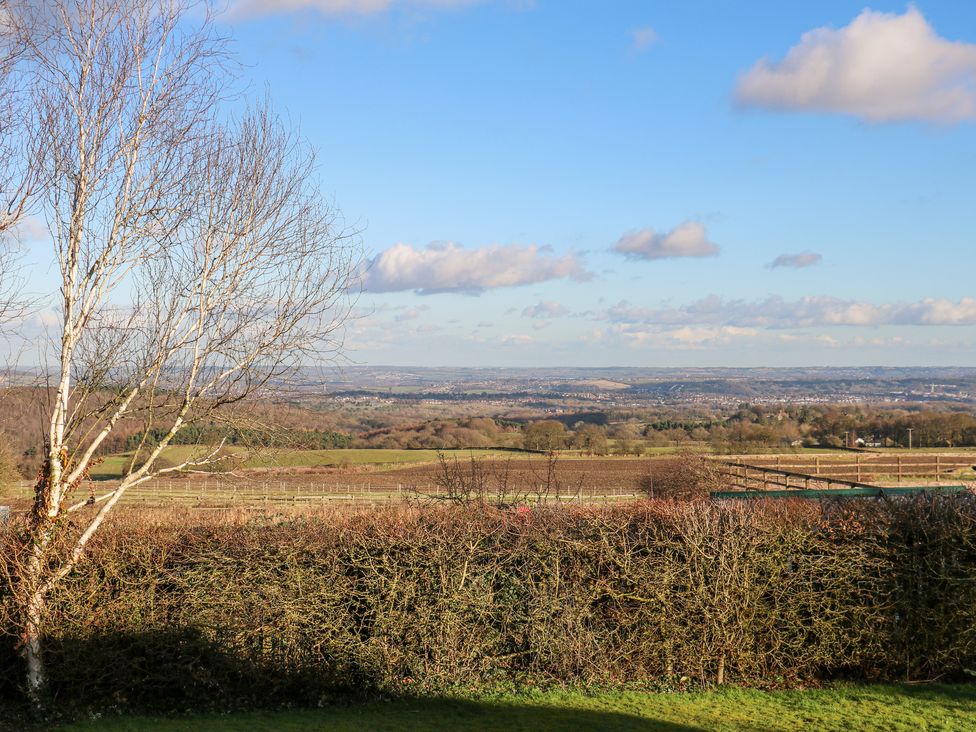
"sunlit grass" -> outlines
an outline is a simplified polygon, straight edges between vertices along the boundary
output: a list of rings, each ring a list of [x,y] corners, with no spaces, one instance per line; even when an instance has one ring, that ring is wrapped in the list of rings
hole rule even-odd
[[[238,469],[364,466],[394,466],[437,462],[438,450],[380,449],[329,449],[323,450],[265,449],[256,452],[233,466]],[[99,480],[119,478],[131,459],[133,453],[129,452],[108,457],[91,469],[90,474],[93,479]],[[180,445],[167,448],[161,458],[173,464],[207,455],[211,447],[195,445]],[[471,456],[527,456],[527,453],[514,453],[509,451],[477,449],[440,451],[451,458],[465,459]],[[229,447],[225,452],[247,456],[245,448]]]
[[[824,690],[765,692],[732,688],[704,693],[668,694],[625,692],[591,695],[566,691],[474,699],[424,699],[331,707],[312,711],[264,712],[170,718],[156,717],[109,717],[61,728],[78,732],[119,732],[130,730],[161,732],[254,730],[259,731],[333,730],[354,732],[408,730],[491,732],[548,732],[558,730],[596,730],[693,732],[840,730],[872,732],[963,731],[976,729],[976,686],[842,686]]]

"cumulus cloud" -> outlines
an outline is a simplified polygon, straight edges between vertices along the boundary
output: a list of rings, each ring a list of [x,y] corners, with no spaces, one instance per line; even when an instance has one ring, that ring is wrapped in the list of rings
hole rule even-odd
[[[492,245],[468,251],[455,242],[437,242],[420,249],[400,242],[373,258],[363,277],[365,290],[378,293],[412,290],[421,295],[449,293],[479,294],[489,289],[526,285],[550,280],[567,278],[584,282],[592,277],[583,267],[577,256],[573,254],[558,256],[545,247],[512,245]]]
[[[325,15],[375,15],[396,7],[410,7],[436,9],[448,9],[477,4],[483,0],[231,0],[228,6],[228,15],[233,19],[239,19],[309,10]]]
[[[976,118],[976,45],[950,41],[939,36],[916,8],[910,7],[903,15],[865,10],[847,26],[840,29],[819,28],[806,33],[781,61],[760,60],[738,79],[736,94],[738,101],[744,104],[779,110],[797,110],[849,114],[868,121],[922,120],[947,123]]]
[[[633,49],[639,52],[645,50],[655,43],[658,39],[658,33],[650,26],[644,26],[634,29],[631,33]]]
[[[805,251],[795,254],[783,254],[776,257],[770,264],[770,268],[774,269],[782,267],[793,268],[805,268],[819,264],[822,260],[822,255],[813,252]]]
[[[601,313],[603,318],[613,323],[648,324],[673,326],[694,325],[730,326],[746,328],[804,328],[811,327],[900,325],[907,326],[976,326],[976,298],[963,298],[956,302],[943,298],[929,298],[914,302],[883,304],[875,304],[823,296],[806,297],[791,302],[777,295],[759,301],[729,300],[714,295],[677,308],[656,309],[636,307],[624,300]]]
[[[557,302],[551,301],[541,301],[536,304],[523,309],[522,316],[532,318],[549,318],[567,315],[569,312],[568,308]]]
[[[717,244],[709,240],[704,226],[697,222],[688,221],[681,224],[669,232],[658,232],[650,228],[629,232],[623,235],[613,247],[613,251],[634,260],[654,260],[668,258],[699,257],[716,256],[720,250]]]

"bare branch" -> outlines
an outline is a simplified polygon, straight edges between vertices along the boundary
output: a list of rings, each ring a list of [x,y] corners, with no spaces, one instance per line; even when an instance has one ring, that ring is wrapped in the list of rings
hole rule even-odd
[[[189,9],[207,6],[184,0],[15,0],[8,17],[18,45],[18,63],[31,96],[30,139],[39,139],[30,190],[48,227],[59,278],[60,333],[54,341],[44,468],[35,489],[27,570],[18,596],[24,598],[30,688],[36,692],[44,682],[39,647],[45,596],[82,559],[87,544],[128,489],[161,474],[194,469],[221,459],[222,442],[172,466],[160,458],[187,425],[219,420],[219,414],[275,387],[308,365],[337,355],[360,267],[359,241],[317,191],[313,151],[273,113],[266,100],[229,119],[221,105],[234,85],[227,49],[207,14],[194,25]],[[100,497],[72,503],[70,498],[117,426],[127,420],[142,420],[141,443],[117,487]],[[67,554],[51,554],[67,533]],[[81,510],[94,503],[99,509],[90,517]],[[76,517],[70,525],[59,519],[69,512]]]

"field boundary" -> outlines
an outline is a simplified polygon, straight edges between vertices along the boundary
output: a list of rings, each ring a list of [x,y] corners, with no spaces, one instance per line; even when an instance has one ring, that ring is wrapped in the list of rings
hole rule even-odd
[[[148,506],[179,505],[253,507],[257,508],[273,505],[307,505],[326,504],[371,505],[426,500],[437,502],[451,500],[447,491],[433,483],[421,485],[395,484],[362,484],[331,482],[257,481],[237,483],[227,480],[159,479],[128,489],[122,499],[123,504]],[[637,490],[611,486],[600,492],[568,489],[546,492],[531,489],[491,496],[492,500],[508,502],[552,503],[556,504],[607,503],[634,500],[642,496]],[[6,500],[27,501],[32,495],[32,485],[25,482],[17,486],[15,493],[0,499],[0,504]],[[111,489],[111,485],[101,482],[92,486],[96,494]]]
[[[935,454],[908,455],[862,454],[832,458],[820,456],[802,457],[793,455],[763,456],[732,456],[711,459],[733,468],[773,471],[791,474],[799,478],[804,477],[817,478],[833,482],[868,484],[879,482],[901,483],[907,480],[927,479],[937,482],[949,478],[956,480],[966,477],[964,473],[972,473],[976,478],[976,457],[972,454]]]

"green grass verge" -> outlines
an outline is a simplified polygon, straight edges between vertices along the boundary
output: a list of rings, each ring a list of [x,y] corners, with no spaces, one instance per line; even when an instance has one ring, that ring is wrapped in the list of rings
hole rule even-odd
[[[63,732],[118,732],[133,730],[149,732],[229,731],[237,730],[297,732],[303,730],[334,730],[338,732],[403,731],[544,732],[559,730],[588,730],[700,732],[831,730],[905,732],[963,731],[976,729],[976,686],[958,685],[925,686],[841,686],[822,690],[767,692],[739,689],[727,689],[702,693],[673,694],[626,692],[592,695],[570,692],[558,692],[476,699],[423,699],[333,707],[312,711],[266,712],[174,718],[146,717],[110,717],[60,728]]]

